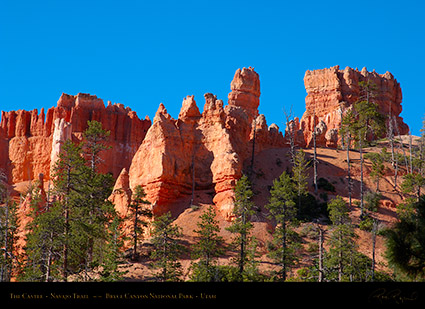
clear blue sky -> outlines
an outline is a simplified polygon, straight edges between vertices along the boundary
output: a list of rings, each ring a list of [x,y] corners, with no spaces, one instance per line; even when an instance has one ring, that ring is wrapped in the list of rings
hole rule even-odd
[[[418,135],[425,109],[424,89],[425,55],[425,1],[374,1],[370,0],[342,1],[234,1],[230,0],[196,1],[132,1],[128,0],[110,1],[75,0],[37,1],[1,0],[0,6],[0,110],[36,109],[54,107],[62,92],[75,95],[79,92],[94,94],[106,101],[119,102],[131,107],[142,118],[147,114],[152,120],[159,103],[163,102],[171,115],[177,118],[184,96],[194,94],[201,112],[204,104],[203,93],[212,92],[226,103],[231,81],[237,68],[253,66],[260,75],[261,87],[260,113],[265,114],[268,124],[276,123],[283,129],[283,109],[292,107],[295,115],[301,117],[305,109],[305,92],[303,78],[305,71],[335,66],[374,69],[379,73],[391,72],[401,84],[403,95],[403,111],[401,115],[410,126],[414,134]]]

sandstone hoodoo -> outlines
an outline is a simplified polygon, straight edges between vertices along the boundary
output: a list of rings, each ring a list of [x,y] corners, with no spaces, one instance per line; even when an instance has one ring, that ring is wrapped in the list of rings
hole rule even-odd
[[[213,201],[226,218],[232,215],[233,203],[233,189],[237,180],[241,177],[245,160],[251,156],[254,128],[258,136],[255,152],[272,147],[282,147],[284,143],[283,137],[275,124],[268,128],[264,116],[258,114],[260,90],[259,75],[250,67],[236,70],[229,95],[229,104],[223,107],[223,101],[210,93],[205,94],[204,110],[201,115],[193,96],[188,96],[184,99],[178,119],[173,119],[168,113],[164,105],[160,104],[152,125],[148,131],[144,140],[134,157],[129,171],[130,187],[134,189],[135,185],[144,185],[148,200],[154,205],[153,209],[155,213],[161,213],[168,210],[177,199],[191,194],[192,188],[209,192],[214,196]]]
[[[55,107],[45,110],[2,112],[0,127],[0,169],[5,171],[11,184],[34,179],[40,174],[44,174],[44,181],[48,181],[53,167],[59,155],[63,142],[69,138],[78,143],[82,138],[82,132],[86,129],[88,120],[96,120],[102,123],[103,128],[111,132],[108,143],[111,148],[102,152],[101,172],[111,172],[117,180],[116,188],[125,183],[124,194],[113,195],[120,213],[124,213],[129,202],[132,188],[142,184],[156,214],[172,209],[177,200],[192,195],[193,190],[207,193],[224,216],[228,218],[232,216],[235,183],[244,172],[249,172],[252,156],[270,148],[289,147],[288,134],[290,130],[294,135],[294,142],[301,147],[311,147],[313,128],[316,132],[318,146],[336,147],[339,142],[338,132],[341,120],[341,114],[358,100],[360,95],[359,82],[369,80],[378,86],[378,94],[374,99],[382,112],[395,118],[400,134],[406,134],[409,129],[400,116],[402,96],[400,85],[390,72],[383,74],[348,68],[341,70],[336,66],[331,68],[306,72],[304,79],[307,95],[305,100],[306,110],[301,120],[296,117],[290,122],[284,136],[276,124],[267,125],[265,116],[258,113],[261,95],[259,74],[251,67],[237,70],[231,82],[227,106],[213,94],[206,92],[202,114],[193,96],[184,97],[178,119],[171,118],[162,102],[158,108],[152,124],[149,118],[139,119],[135,112],[121,104],[104,104],[103,100],[93,95],[79,93],[75,95],[62,94]]]
[[[112,148],[104,152],[102,156],[103,162],[100,167],[103,172],[111,172],[116,178],[123,168],[129,168],[133,155],[137,150],[151,124],[149,119],[142,120],[137,117],[136,113],[129,108],[125,108],[122,104],[109,104],[105,106],[102,100],[92,95],[80,93],[74,96],[62,94],[55,107],[49,108],[46,114],[42,108],[39,114],[36,109],[30,112],[22,110],[6,112],[2,112],[0,128],[0,168],[7,173],[10,184],[35,179],[40,173],[45,175],[44,179],[48,180],[62,144],[65,140],[70,139],[77,142],[81,140],[83,131],[87,128],[87,120],[99,120],[105,129],[111,132],[109,143]]]
[[[354,159],[347,165],[347,157],[354,156],[352,149],[342,152],[336,149],[341,142],[339,132],[342,116],[361,99],[360,82],[369,81],[378,87],[373,99],[382,114],[395,123],[395,135],[404,135],[410,131],[400,116],[402,96],[400,85],[390,73],[383,74],[348,68],[341,70],[337,66],[328,69],[307,71],[304,78],[307,95],[305,99],[306,110],[302,118],[282,119],[288,123],[282,133],[276,124],[267,125],[266,117],[258,112],[261,94],[259,74],[251,67],[236,70],[230,85],[227,104],[213,93],[204,93],[203,109],[199,108],[194,95],[184,97],[177,119],[172,117],[164,104],[160,103],[152,122],[149,118],[139,119],[135,112],[121,104],[106,104],[94,95],[80,93],[76,95],[62,94],[55,107],[44,110],[2,112],[0,126],[0,171],[1,207],[8,206],[7,195],[19,203],[16,214],[19,221],[15,251],[18,256],[29,257],[30,239],[26,224],[34,219],[44,219],[43,214],[56,214],[50,206],[57,204],[60,213],[56,218],[68,220],[67,210],[85,208],[85,212],[74,211],[74,222],[105,215],[93,205],[104,203],[109,212],[99,226],[102,230],[106,221],[119,216],[123,221],[114,220],[106,231],[113,238],[122,233],[123,244],[111,250],[122,251],[137,247],[139,213],[135,204],[150,204],[154,216],[153,223],[161,222],[158,216],[170,210],[172,223],[182,227],[184,242],[190,245],[198,240],[196,229],[207,209],[215,212],[221,236],[229,243],[234,235],[227,227],[238,221],[235,205],[235,186],[244,173],[252,183],[252,201],[255,205],[252,234],[258,241],[255,245],[266,269],[275,267],[268,256],[271,247],[267,245],[274,236],[270,233],[275,227],[276,222],[269,218],[270,194],[280,176],[287,172],[295,174],[298,167],[298,178],[288,176],[285,188],[281,188],[289,198],[296,198],[295,189],[288,184],[299,182],[297,203],[300,216],[313,221],[302,223],[302,230],[313,222],[330,231],[325,219],[329,203],[337,196],[353,201],[349,212],[360,238],[356,241],[368,257],[376,256],[370,252],[371,238],[359,207],[355,205],[363,196],[363,190],[382,190],[373,218],[388,226],[397,220],[397,206],[408,196],[401,190],[404,177],[409,172],[408,159],[402,146],[393,153],[397,161],[397,152],[403,153],[405,164],[383,162],[387,141],[379,140],[374,147],[364,149],[364,160]],[[101,162],[92,171],[112,174],[115,181],[108,175],[85,173],[84,161],[78,161],[82,171],[73,183],[84,183],[89,174],[95,176],[92,180],[105,180],[105,185],[81,186],[74,190],[76,197],[72,204],[61,203],[50,182],[54,165],[60,157],[65,142],[70,140],[76,143],[89,142],[92,135],[84,132],[92,120],[102,123],[103,129],[111,133],[102,135],[106,140],[99,155]],[[132,265],[121,265],[145,272],[138,277],[148,281],[146,262],[154,233],[149,225],[142,245],[139,241],[141,255],[133,254]],[[316,236],[300,236],[307,241],[301,252],[300,265],[313,264],[310,249],[317,245]],[[317,166],[318,182],[317,191],[313,193],[313,172],[308,166],[315,156],[319,158]],[[377,263],[384,261],[384,244],[379,235],[375,235]],[[146,195],[139,203],[133,194],[141,185]],[[291,161],[291,145],[304,149]],[[75,235],[86,235],[87,228],[74,227]],[[231,255],[220,257],[220,265],[228,265]],[[59,227],[57,235],[64,235],[70,225]],[[60,267],[64,269],[64,279],[68,280],[67,260]],[[186,273],[190,272],[189,260],[182,260]],[[68,242],[63,242],[57,252],[68,250]],[[317,138],[317,149],[312,149],[313,131]],[[300,192],[305,190],[310,193],[303,199]],[[86,154],[79,152],[73,159],[79,159]],[[101,191],[101,197],[94,198],[94,191]],[[87,245],[87,260],[93,252]],[[420,147],[417,140],[410,151]],[[373,158],[382,159],[381,165],[375,163]],[[38,209],[37,218],[33,213],[33,209]],[[304,182],[305,189],[299,189]]]
[[[373,83],[377,86],[377,96],[372,99],[379,107],[380,112],[395,118],[398,129],[401,135],[408,134],[409,129],[400,116],[402,109],[402,94],[400,85],[391,73],[379,74],[374,71],[369,73],[364,67],[361,71],[347,67],[341,71],[337,65],[328,69],[309,71],[305,72],[304,82],[307,93],[307,96],[305,100],[306,110],[301,120],[301,126],[307,146],[312,146],[313,127],[316,123],[316,132],[317,144],[321,146],[336,147],[339,140],[338,133],[341,121],[341,116],[347,108],[351,107],[360,97],[360,91],[359,82],[364,81],[369,81]],[[313,115],[317,116],[315,122]]]
[[[118,181],[116,187],[125,183],[124,194],[110,197],[116,199],[121,214],[125,211],[131,195],[131,189],[138,185],[143,186],[155,212],[160,213],[171,209],[178,199],[192,195],[193,190],[207,192],[223,215],[228,218],[232,215],[235,184],[244,171],[248,173],[253,155],[272,148],[288,147],[288,128],[293,132],[295,144],[303,147],[312,145],[313,128],[316,132],[318,146],[336,147],[339,141],[338,132],[341,120],[341,114],[358,100],[360,95],[359,82],[369,80],[378,86],[378,94],[374,99],[382,113],[390,114],[395,118],[400,134],[406,134],[409,129],[400,116],[402,96],[400,85],[390,72],[383,74],[348,68],[341,70],[336,66],[332,68],[305,72],[304,82],[307,93],[305,100],[306,110],[300,121],[297,117],[291,120],[284,136],[276,124],[267,125],[265,116],[258,113],[260,101],[260,79],[258,73],[251,67],[237,70],[231,82],[227,106],[213,94],[206,92],[204,106],[201,114],[193,95],[184,98],[178,119],[171,118],[162,102],[158,108],[152,124],[148,117],[143,120],[138,118],[135,112],[121,104],[104,104],[102,100],[93,95],[79,93],[75,95],[62,94],[55,107],[45,110],[2,112],[0,128],[0,167],[8,176],[9,183],[13,184],[37,178],[39,174],[44,174],[44,181],[48,181],[53,167],[59,155],[63,142],[68,139],[78,142],[82,139],[82,132],[86,129],[88,120],[96,120],[102,123],[103,128],[111,132],[108,143],[112,147],[102,153],[101,172],[111,172]]]

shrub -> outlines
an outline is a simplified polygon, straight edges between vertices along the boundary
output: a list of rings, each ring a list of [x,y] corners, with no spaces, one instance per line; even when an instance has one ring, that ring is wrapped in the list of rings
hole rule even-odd
[[[333,184],[330,183],[327,179],[323,178],[319,178],[317,184],[319,189],[322,189],[326,191],[332,192],[336,192],[336,190]]]

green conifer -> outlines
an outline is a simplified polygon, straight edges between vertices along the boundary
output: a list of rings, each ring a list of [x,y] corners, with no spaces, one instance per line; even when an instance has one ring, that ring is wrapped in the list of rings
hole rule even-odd
[[[151,258],[153,259],[152,266],[155,269],[160,269],[156,276],[158,280],[163,282],[170,281],[180,281],[182,274],[182,266],[178,259],[184,251],[184,246],[179,242],[182,235],[181,228],[174,224],[170,211],[156,218],[153,222],[153,228],[151,241],[154,249],[151,253]]]
[[[276,280],[280,281],[284,281],[287,279],[289,270],[294,265],[297,260],[297,256],[296,252],[300,245],[298,235],[294,229],[297,225],[297,209],[295,201],[297,188],[289,175],[284,171],[279,178],[274,180],[272,189],[270,191],[271,196],[266,207],[270,212],[271,218],[275,220],[276,224],[273,241],[269,245],[270,250],[269,255],[280,268],[276,275]]]
[[[224,254],[224,239],[218,235],[220,231],[214,207],[211,204],[206,211],[200,216],[201,221],[197,225],[199,229],[193,231],[198,235],[199,239],[192,247],[192,257],[200,260],[196,263],[193,263],[192,268],[193,271],[191,279],[195,281],[206,281],[211,282],[218,281],[220,277],[217,273],[218,270],[215,259]]]

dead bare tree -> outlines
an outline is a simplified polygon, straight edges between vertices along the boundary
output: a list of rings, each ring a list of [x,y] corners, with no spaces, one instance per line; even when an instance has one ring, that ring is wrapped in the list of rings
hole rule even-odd
[[[254,168],[255,151],[256,135],[256,117],[254,117],[252,126],[253,128],[253,135],[252,148],[251,165],[251,172],[253,172]]]
[[[316,112],[315,103],[314,101],[313,118],[313,166],[314,174],[313,181],[316,195],[318,192],[318,184],[317,180],[318,176],[317,165],[317,154],[316,135]]]
[[[404,147],[404,143],[403,143],[401,135],[396,121],[395,116],[393,116],[393,120],[395,129],[399,139],[399,147],[402,151],[404,158],[406,169],[409,174],[409,166],[406,153]]]
[[[291,108],[288,113],[285,108],[283,111],[286,119],[286,129],[288,133],[288,135],[290,146],[290,151],[291,163],[293,164],[295,161],[295,137],[293,125],[292,120],[293,115],[292,110],[292,105]]]

